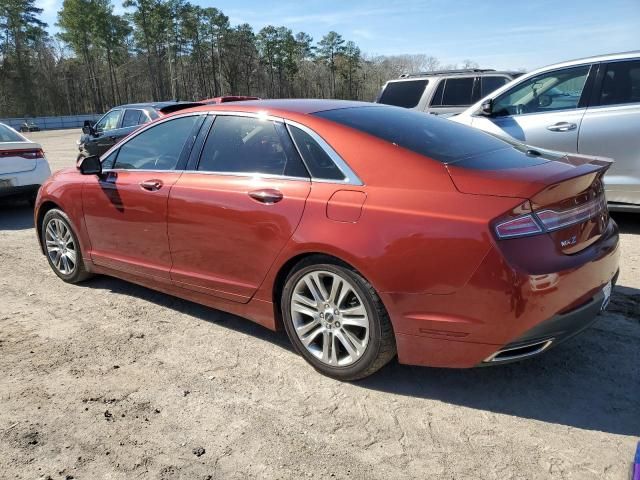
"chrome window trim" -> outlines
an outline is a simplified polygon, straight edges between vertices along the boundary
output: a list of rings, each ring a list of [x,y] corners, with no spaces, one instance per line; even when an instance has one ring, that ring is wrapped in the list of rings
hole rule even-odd
[[[342,184],[358,186],[363,186],[364,184],[360,178],[356,174],[329,144],[317,133],[308,127],[297,122],[289,120],[284,121],[292,141],[309,172],[313,182],[327,183]],[[307,166],[303,156],[291,133],[289,126],[298,128],[308,134],[325,152],[331,159],[345,177],[345,180],[325,179],[316,177],[311,174],[311,170]]]
[[[289,125],[299,128],[311,136],[328,155],[341,172],[345,175],[345,180],[326,179],[315,177],[295,177],[273,174],[267,174],[256,172],[216,172],[184,169],[180,170],[173,169],[169,170],[145,169],[106,169],[102,172],[154,172],[158,173],[175,172],[233,176],[291,180],[301,180],[320,183],[330,183],[344,185],[364,186],[363,182],[348,165],[322,137],[310,128],[302,124],[263,112],[245,112],[221,110],[212,110],[208,111],[201,111],[172,115],[168,117],[145,124],[128,136],[122,142],[115,145],[100,157],[101,163],[114,151],[120,148],[147,130],[165,122],[184,117],[205,115],[214,116],[236,116],[254,118],[276,122],[284,124],[291,138],[293,144],[304,163],[304,159],[289,130]],[[307,166],[307,171],[311,174]]]
[[[186,174],[218,175],[224,176],[245,177],[260,179],[276,179],[292,181],[304,181],[309,183],[313,180],[308,177],[298,177],[274,174],[268,174],[257,172],[227,172],[211,171],[189,170],[184,170],[183,173]]]

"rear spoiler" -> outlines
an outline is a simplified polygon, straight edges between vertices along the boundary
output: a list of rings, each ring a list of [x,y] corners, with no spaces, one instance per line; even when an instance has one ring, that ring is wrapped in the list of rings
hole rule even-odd
[[[185,109],[206,105],[204,103],[196,102],[184,102],[182,103],[178,103],[170,105],[164,107],[159,109],[160,112],[166,115],[172,113]]]

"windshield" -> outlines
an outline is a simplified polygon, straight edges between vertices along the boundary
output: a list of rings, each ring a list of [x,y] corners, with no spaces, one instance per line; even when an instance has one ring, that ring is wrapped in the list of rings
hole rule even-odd
[[[451,163],[475,155],[500,149],[509,148],[509,144],[479,130],[432,115],[396,107],[370,106],[372,107],[358,107],[316,112],[315,115],[363,132],[443,163]]]

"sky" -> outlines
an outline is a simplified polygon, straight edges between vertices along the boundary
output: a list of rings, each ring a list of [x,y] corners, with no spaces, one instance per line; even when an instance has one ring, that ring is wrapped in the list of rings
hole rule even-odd
[[[229,17],[231,24],[249,23],[257,31],[267,25],[286,26],[295,32],[306,31],[317,41],[329,31],[335,30],[347,40],[354,40],[364,53],[371,55],[424,54],[437,57],[443,64],[454,64],[469,59],[486,68],[530,70],[553,63],[587,56],[640,49],[640,0],[433,0],[429,1],[407,0],[352,0],[279,0],[275,2],[260,0],[189,0],[204,7],[212,6],[221,10]],[[50,32],[54,33],[57,13],[63,0],[36,0],[37,6],[44,9],[43,18],[49,25]],[[116,13],[124,12],[120,0],[113,0]]]

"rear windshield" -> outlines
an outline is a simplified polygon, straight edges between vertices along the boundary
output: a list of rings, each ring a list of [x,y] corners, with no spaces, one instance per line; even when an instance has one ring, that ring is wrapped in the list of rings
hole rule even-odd
[[[414,80],[408,81],[389,82],[383,90],[377,102],[384,104],[407,108],[413,108],[417,106],[421,98],[428,83],[428,80]]]
[[[24,142],[25,140],[18,134],[12,129],[4,125],[0,125],[0,142]]]
[[[340,109],[317,112],[315,115],[358,130],[443,163],[450,163],[487,152],[510,147],[506,142],[478,130],[437,116],[400,108],[391,107],[371,106]]]

